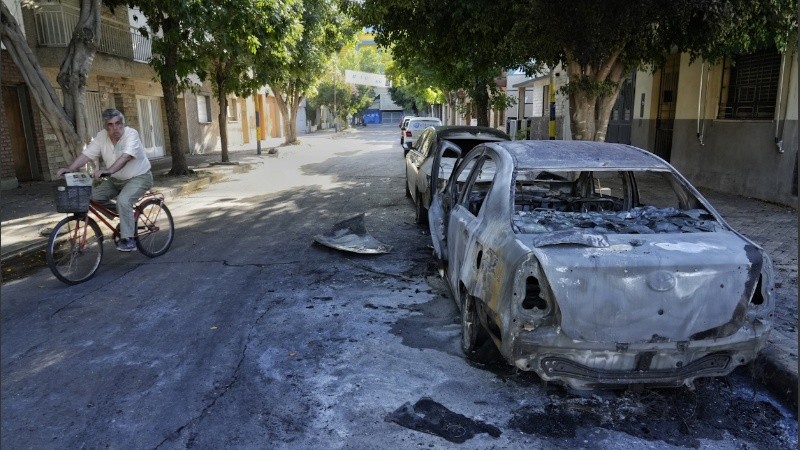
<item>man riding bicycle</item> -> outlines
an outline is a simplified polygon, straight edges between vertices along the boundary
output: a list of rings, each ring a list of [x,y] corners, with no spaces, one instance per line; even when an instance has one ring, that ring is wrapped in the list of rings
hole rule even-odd
[[[134,129],[125,125],[124,115],[116,109],[110,108],[101,112],[105,129],[100,131],[67,168],[61,168],[56,173],[60,177],[69,172],[74,172],[88,163],[102,158],[105,169],[94,171],[94,179],[105,178],[92,189],[92,199],[113,209],[114,203],[110,200],[116,197],[116,206],[120,219],[120,230],[121,238],[117,245],[117,250],[128,252],[135,250],[134,232],[135,226],[133,206],[136,202],[153,184],[150,162],[147,157],[138,132]]]

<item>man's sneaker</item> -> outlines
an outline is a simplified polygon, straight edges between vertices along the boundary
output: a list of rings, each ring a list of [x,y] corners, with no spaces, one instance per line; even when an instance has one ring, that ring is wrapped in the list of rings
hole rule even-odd
[[[130,238],[126,239],[122,239],[118,242],[116,246],[117,250],[124,252],[130,252],[136,250],[136,245],[134,239]]]

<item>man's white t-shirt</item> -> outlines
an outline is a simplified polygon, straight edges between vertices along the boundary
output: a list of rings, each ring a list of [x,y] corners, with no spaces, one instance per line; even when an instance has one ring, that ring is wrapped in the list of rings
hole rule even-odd
[[[113,144],[106,130],[101,130],[87,146],[82,153],[91,159],[96,161],[98,158],[102,158],[104,166],[108,169],[123,153],[131,155],[133,158],[118,171],[111,176],[119,180],[127,180],[131,178],[148,172],[151,168],[151,164],[142,145],[138,132],[133,128],[126,126],[122,136],[116,145]]]

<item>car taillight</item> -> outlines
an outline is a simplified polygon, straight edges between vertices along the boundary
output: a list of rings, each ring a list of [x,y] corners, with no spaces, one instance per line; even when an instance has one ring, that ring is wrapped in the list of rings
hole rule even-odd
[[[408,129],[405,133],[406,137],[411,137],[412,135],[411,131],[408,131]]]
[[[534,309],[545,310],[547,307],[547,303],[542,295],[541,287],[537,278],[529,275],[526,279],[526,286],[525,297],[521,306],[525,309]]]

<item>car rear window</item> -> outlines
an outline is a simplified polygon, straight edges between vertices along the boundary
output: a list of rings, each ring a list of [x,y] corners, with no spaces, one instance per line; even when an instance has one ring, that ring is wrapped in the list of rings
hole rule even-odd
[[[441,122],[437,120],[418,120],[409,123],[409,127],[416,129],[422,128],[423,129],[432,126],[437,126],[441,124]]]
[[[721,230],[722,226],[710,212],[669,173],[636,173],[637,197],[633,196],[625,182],[626,173],[613,171],[555,172],[543,171],[535,174],[517,177],[514,190],[514,208],[513,227],[515,232],[525,234],[572,230],[590,231],[602,234],[639,234],[712,232]]]

